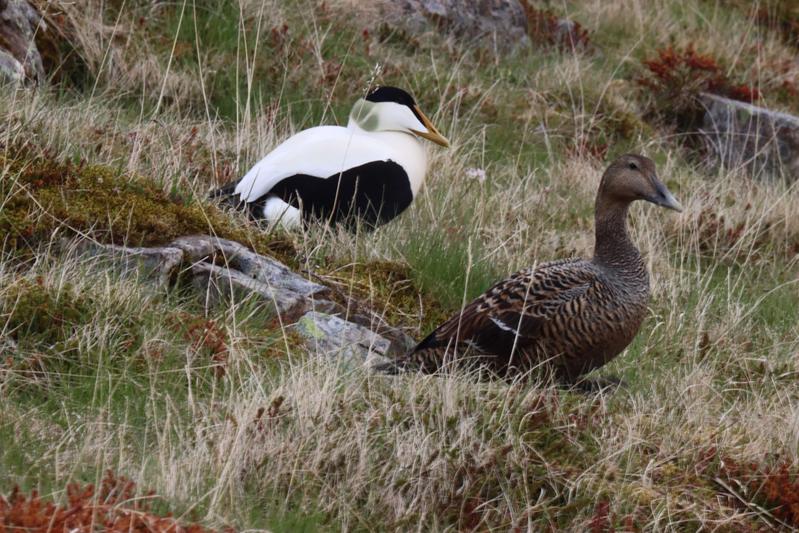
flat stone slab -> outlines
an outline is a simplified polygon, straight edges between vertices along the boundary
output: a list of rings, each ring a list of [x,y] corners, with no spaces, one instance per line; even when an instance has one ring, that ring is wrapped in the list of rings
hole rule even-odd
[[[239,272],[250,278],[265,284],[277,290],[289,291],[305,297],[321,297],[329,291],[327,287],[310,281],[294,272],[285,265],[274,259],[254,253],[239,243],[225,239],[208,236],[190,236],[177,239],[168,245],[180,249],[185,253],[188,260],[194,263],[205,261],[220,265]]]
[[[781,176],[793,181],[799,179],[799,117],[738,101],[710,94],[702,93],[701,100],[706,110],[702,125],[699,132],[708,151],[718,163],[728,168],[743,168],[755,176]]]
[[[388,360],[385,356],[389,351],[391,347],[390,341],[367,328],[336,316],[316,311],[311,311],[302,316],[294,326],[305,341],[305,346],[312,352],[331,357],[341,357],[352,360],[357,363],[371,366]]]
[[[141,275],[155,279],[158,285],[164,286],[168,285],[172,278],[178,271],[184,260],[184,252],[176,247],[126,247],[114,245],[104,245],[88,241],[82,241],[78,246],[78,252],[86,256],[106,258],[112,267],[124,277],[137,276]]]
[[[314,307],[314,301],[301,294],[265,283],[252,278],[237,270],[209,263],[202,262],[191,265],[191,272],[195,289],[205,294],[206,304],[215,305],[226,299],[241,300],[248,298],[253,298],[265,305],[271,314],[277,314],[287,321],[292,321]]]

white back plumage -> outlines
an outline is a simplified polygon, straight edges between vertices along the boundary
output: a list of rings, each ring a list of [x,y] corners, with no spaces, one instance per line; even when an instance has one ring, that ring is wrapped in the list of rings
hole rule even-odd
[[[240,180],[235,190],[241,201],[252,202],[266,194],[280,181],[295,174],[302,174],[325,178],[354,167],[373,161],[391,160],[400,165],[406,170],[414,196],[421,186],[426,172],[427,158],[424,146],[412,134],[393,131],[365,131],[352,123],[348,127],[332,126],[320,126],[304,130],[289,138],[262,159]]]

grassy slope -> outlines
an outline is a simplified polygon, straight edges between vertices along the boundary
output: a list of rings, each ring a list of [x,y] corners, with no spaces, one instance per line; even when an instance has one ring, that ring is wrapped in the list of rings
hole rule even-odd
[[[352,18],[340,2],[208,2],[150,9],[149,4],[113,2],[102,15],[107,29],[90,33],[99,13],[68,11],[90,82],[59,94],[4,92],[0,101],[4,124],[0,224],[13,222],[0,267],[0,325],[18,341],[18,351],[5,350],[0,366],[0,494],[16,483],[61,498],[67,481],[96,481],[112,468],[162,495],[164,509],[210,525],[283,530],[497,527],[688,529],[774,524],[776,512],[740,505],[720,483],[730,460],[796,464],[797,299],[795,255],[799,239],[793,188],[779,183],[753,184],[729,171],[709,175],[690,165],[668,129],[641,121],[650,99],[632,80],[641,73],[639,61],[671,41],[712,52],[734,72],[759,65],[756,77],[770,80],[768,66],[792,54],[778,38],[754,25],[745,11],[706,1],[618,1],[558,5],[586,25],[599,52],[580,54],[539,46],[504,57],[431,34],[417,38],[393,31],[368,12]],[[602,164],[580,150],[610,144],[609,156],[634,148],[652,156],[687,211],[680,216],[637,205],[633,210],[634,237],[649,260],[654,292],[651,314],[631,348],[601,374],[624,376],[626,389],[587,397],[532,384],[475,383],[465,377],[384,379],[309,358],[247,302],[209,312],[180,288],[162,292],[93,268],[89,262],[50,252],[48,231],[61,225],[52,241],[88,225],[83,210],[65,223],[59,195],[37,196],[18,184],[37,184],[30,149],[58,170],[69,160],[88,186],[78,161],[86,160],[127,190],[160,200],[148,219],[134,218],[123,234],[140,241],[155,216],[175,214],[170,202],[200,216],[196,228],[232,228],[244,221],[218,213],[200,199],[211,185],[238,175],[290,132],[321,122],[343,122],[354,94],[361,94],[373,80],[408,87],[453,143],[451,151],[431,149],[432,166],[423,195],[399,221],[372,234],[353,236],[318,228],[287,237],[280,253],[346,291],[353,289],[417,337],[495,279],[527,264],[591,250],[592,201]],[[29,207],[43,226],[19,239],[19,214]],[[93,228],[98,238],[121,232],[110,216]],[[761,495],[738,491],[739,497],[770,509]],[[247,227],[243,240],[273,239]],[[485,183],[469,177],[471,168],[486,170]],[[32,208],[30,198],[48,197],[52,204]]]

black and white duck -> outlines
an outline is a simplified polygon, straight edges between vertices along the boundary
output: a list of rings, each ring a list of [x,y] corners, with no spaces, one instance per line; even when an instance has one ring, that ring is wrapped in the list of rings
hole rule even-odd
[[[359,223],[371,229],[391,221],[410,205],[424,183],[428,161],[426,151],[419,139],[426,139],[447,148],[450,144],[422,111],[409,93],[399,88],[384,86],[373,90],[354,103],[347,126],[319,126],[304,130],[290,137],[259,161],[244,177],[213,192],[212,197],[222,198],[235,205],[247,208],[252,216],[291,229],[311,220],[318,220],[355,227]]]

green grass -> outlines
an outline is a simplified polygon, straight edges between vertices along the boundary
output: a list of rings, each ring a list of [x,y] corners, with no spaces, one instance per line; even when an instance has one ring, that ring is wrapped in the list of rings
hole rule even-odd
[[[421,288],[428,292],[446,308],[455,310],[481,293],[502,277],[501,271],[493,266],[484,258],[485,253],[477,237],[460,234],[449,234],[442,232],[431,233],[411,241],[401,252],[403,259],[409,264],[411,275]]]
[[[5,478],[25,490],[35,488],[44,495],[61,490],[52,477],[53,471],[66,469],[72,482],[93,483],[106,469],[114,467],[105,453],[93,461],[62,465],[56,450],[62,435],[76,430],[74,416],[88,421],[99,417],[103,425],[126,427],[125,436],[114,442],[138,460],[145,473],[160,468],[148,458],[168,435],[158,432],[159,421],[170,419],[174,427],[191,427],[196,406],[230,395],[235,382],[213,371],[213,347],[201,326],[207,323],[196,296],[188,300],[175,294],[132,295],[130,281],[99,278],[97,273],[64,272],[81,278],[85,285],[75,289],[69,281],[57,286],[45,271],[7,286],[1,300],[7,331],[18,340],[19,352],[13,356],[10,378],[1,381],[3,401],[49,425],[37,433],[30,427],[21,427],[15,418],[0,420],[0,438],[5,443],[0,454],[0,466]],[[273,497],[266,508],[262,498],[253,498],[249,505],[226,517],[229,521],[247,515],[252,527],[269,527],[277,531],[316,530],[324,515],[292,509]],[[246,303],[209,319],[224,324],[227,319],[254,338],[266,321],[251,304]],[[198,520],[204,515],[207,501],[156,501],[152,511],[190,512],[187,519]],[[272,344],[261,338],[251,354],[265,353],[261,358],[253,358],[252,363],[276,375],[280,361],[269,356]],[[166,429],[176,439],[195,439],[196,435]],[[209,476],[202,485],[210,490],[215,480]]]
[[[638,335],[622,357],[599,371],[602,375],[619,376],[631,390],[639,391],[648,388],[654,376],[667,376],[679,370],[687,363],[713,360],[726,361],[725,352],[745,344],[752,357],[763,357],[773,362],[777,369],[784,367],[797,345],[797,322],[799,315],[796,305],[797,293],[794,279],[785,277],[785,270],[778,267],[759,272],[737,266],[714,265],[710,270],[688,272],[687,276],[701,275],[703,290],[690,294],[680,310],[686,315],[700,316],[702,321],[682,324],[682,335],[698,340],[698,352],[694,352],[692,345],[688,350],[659,322],[670,313],[671,302],[667,300],[656,301],[652,316],[642,325],[642,331],[654,331],[649,335]],[[738,321],[721,328],[716,325],[724,322],[731,309],[737,310]],[[769,346],[760,354],[755,346]]]

